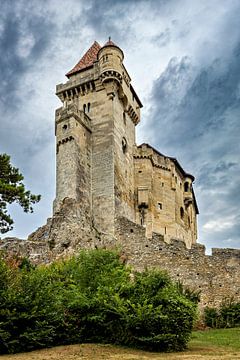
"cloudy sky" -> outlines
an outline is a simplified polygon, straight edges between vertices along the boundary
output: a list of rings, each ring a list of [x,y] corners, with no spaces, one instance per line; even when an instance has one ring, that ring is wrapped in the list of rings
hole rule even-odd
[[[196,175],[195,190],[200,211],[199,222],[199,241],[208,247],[231,247],[240,248],[240,110],[240,0],[234,0],[84,0],[1,0],[0,25],[0,151],[11,155],[13,164],[23,172],[26,186],[35,194],[42,193],[42,200],[35,208],[35,214],[24,214],[19,206],[11,206],[10,210],[15,222],[15,229],[6,235],[24,238],[39,226],[43,225],[51,213],[55,190],[55,161],[54,110],[61,105],[55,94],[55,85],[66,81],[64,74],[71,69],[95,40],[104,45],[109,35],[125,52],[125,64],[132,78],[133,85],[144,105],[141,124],[137,131],[138,143],[148,142],[167,155],[176,157],[187,172]]]

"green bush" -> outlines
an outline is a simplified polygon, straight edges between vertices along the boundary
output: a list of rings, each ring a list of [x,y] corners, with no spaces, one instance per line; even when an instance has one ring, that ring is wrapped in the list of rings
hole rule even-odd
[[[190,336],[196,313],[196,301],[192,301],[191,296],[186,295],[178,285],[173,283],[166,273],[154,270],[147,270],[141,273],[133,273],[130,268],[122,264],[117,253],[104,250],[95,250],[91,251],[83,251],[76,257],[63,261],[59,261],[47,266],[39,266],[35,268],[25,260],[18,266],[9,266],[0,260],[0,353],[10,353],[63,344],[90,342],[112,343],[143,348],[150,350],[165,351],[181,350],[185,348]]]
[[[219,308],[219,309],[207,307],[204,311],[204,316],[206,325],[213,328],[228,328],[239,327],[240,325],[240,302],[236,302],[232,299],[231,299],[224,301]]]

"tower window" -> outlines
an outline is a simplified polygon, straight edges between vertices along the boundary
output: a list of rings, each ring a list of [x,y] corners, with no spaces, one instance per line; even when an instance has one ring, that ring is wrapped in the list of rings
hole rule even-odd
[[[108,61],[108,55],[104,55],[103,58],[103,63]]]
[[[127,142],[125,137],[123,137],[122,140],[122,149],[123,153],[126,153],[127,149]]]
[[[162,203],[158,202],[157,205],[158,210],[162,210]]]
[[[87,111],[90,112],[90,103],[88,103],[87,106]]]
[[[187,192],[189,191],[189,184],[190,183],[186,182],[184,184],[184,191]]]
[[[182,220],[184,217],[184,211],[183,207],[180,207],[180,214]]]
[[[126,115],[124,111],[123,113],[123,119],[125,126],[126,124]]]
[[[66,131],[68,127],[67,124],[64,124],[62,127],[62,131],[65,132]]]
[[[83,107],[83,112],[86,113],[86,104],[84,104]]]

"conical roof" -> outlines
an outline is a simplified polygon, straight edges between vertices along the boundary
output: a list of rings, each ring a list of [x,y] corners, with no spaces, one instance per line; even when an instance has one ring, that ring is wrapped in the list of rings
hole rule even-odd
[[[111,46],[112,48],[112,46],[120,50],[122,54],[122,55],[124,59],[124,54],[121,48],[117,45],[111,40],[111,37],[109,37],[109,40],[105,43],[103,47],[100,48],[102,49],[106,47]]]
[[[113,46],[118,47],[111,39],[110,37],[109,40],[104,44],[104,48],[106,46]]]
[[[94,42],[92,45],[83,56],[80,60],[66,75],[68,77],[84,69],[93,65],[93,62],[97,60],[97,55],[101,47],[97,41],[94,41]]]

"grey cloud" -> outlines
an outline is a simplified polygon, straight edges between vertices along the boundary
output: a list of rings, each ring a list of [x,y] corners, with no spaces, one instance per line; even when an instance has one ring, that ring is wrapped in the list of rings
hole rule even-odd
[[[197,176],[196,191],[202,215],[201,220],[202,226],[210,219],[232,216],[234,225],[224,231],[218,232],[214,237],[218,237],[220,242],[225,242],[231,238],[235,246],[240,247],[239,230],[236,219],[240,216],[239,204],[240,200],[236,190],[239,186],[239,160],[240,146],[239,142],[240,130],[239,120],[240,116],[240,103],[237,95],[240,79],[240,57],[239,46],[237,46],[226,63],[222,64],[221,60],[217,59],[208,67],[200,69],[193,66],[189,59],[183,58],[181,60],[171,59],[166,69],[155,82],[152,93],[152,111],[151,116],[152,136],[155,145],[160,151],[177,157],[185,168]],[[213,238],[207,230],[203,236],[203,240],[207,242],[207,236]],[[236,245],[237,238],[239,243]]]
[[[218,131],[220,131],[222,127],[227,128],[229,115],[227,111],[236,110],[240,110],[236,94],[240,78],[240,58],[236,52],[224,73],[218,73],[218,61],[213,63],[210,67],[201,70],[195,75],[196,69],[184,58],[179,61],[175,59],[171,59],[167,68],[155,83],[153,90],[153,111],[154,127],[159,129],[158,139],[155,135],[155,143],[160,138],[164,146],[168,149],[175,148],[174,144],[178,144],[183,147],[181,152],[186,151],[192,140],[200,142],[203,137],[210,132],[212,136],[211,140],[214,142]],[[163,123],[167,126],[162,137],[160,129]],[[232,120],[238,130],[237,113]],[[207,148],[211,153],[211,145]]]
[[[157,35],[152,38],[151,41],[155,44],[160,47],[163,47],[167,45],[170,41],[171,37],[171,33],[170,28],[166,28],[164,31]]]
[[[17,12],[17,2],[6,2],[2,3],[0,25],[1,25],[0,40],[0,51],[2,55],[0,59],[1,77],[0,75],[1,87],[0,91],[1,101],[1,106],[5,107],[11,103],[11,106],[17,105],[20,100],[21,96],[16,92],[20,81],[22,77],[36,61],[40,61],[41,55],[46,48],[49,42],[53,25],[50,19],[38,13],[39,12],[33,13],[29,16],[27,4],[25,8],[23,7]]]
[[[158,14],[160,10],[171,5],[176,0],[102,0],[102,1],[94,0],[90,2],[90,7],[84,10],[84,14],[83,15],[86,20],[86,25],[89,26],[95,30],[104,41],[110,34],[115,41],[124,42],[125,47],[130,37],[137,40],[137,37],[141,37],[141,34],[144,33],[145,28],[138,29],[139,33],[135,34],[133,27],[135,19],[142,18],[148,18],[149,15]]]

